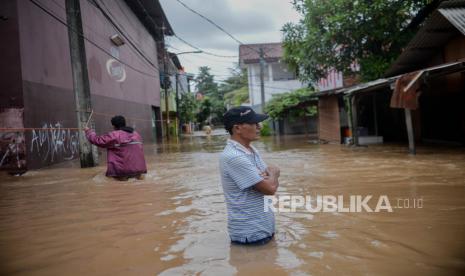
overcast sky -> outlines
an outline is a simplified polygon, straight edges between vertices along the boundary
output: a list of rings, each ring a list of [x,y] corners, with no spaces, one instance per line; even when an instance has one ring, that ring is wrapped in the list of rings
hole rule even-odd
[[[181,0],[187,5],[213,21],[222,27],[245,44],[256,43],[280,42],[282,38],[281,28],[287,22],[297,22],[301,16],[294,10],[290,0]],[[188,10],[175,0],[159,0],[176,35],[190,43],[204,50],[222,55],[238,55],[239,44],[224,33],[199,16]],[[200,54],[186,54],[178,56],[187,72],[197,74],[199,66],[209,66],[216,80],[225,79],[229,72],[228,68],[233,67],[233,63],[238,61],[238,58],[223,58]],[[171,46],[168,50],[175,53],[195,50],[174,37],[167,37],[166,43]]]

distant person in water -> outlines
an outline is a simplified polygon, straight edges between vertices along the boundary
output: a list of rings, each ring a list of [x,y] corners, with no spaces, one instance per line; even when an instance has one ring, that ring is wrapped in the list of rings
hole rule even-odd
[[[94,131],[87,127],[84,129],[86,136],[90,143],[103,148],[107,148],[107,169],[106,176],[115,178],[119,180],[126,180],[131,177],[134,177],[138,179],[143,179],[143,176],[147,171],[143,150],[142,138],[133,128],[126,126],[126,119],[122,116],[114,116],[111,120],[114,130],[106,134],[98,136]]]
[[[204,130],[206,135],[209,136],[211,135],[212,129],[210,125],[211,124],[206,124],[208,125],[204,126]]]

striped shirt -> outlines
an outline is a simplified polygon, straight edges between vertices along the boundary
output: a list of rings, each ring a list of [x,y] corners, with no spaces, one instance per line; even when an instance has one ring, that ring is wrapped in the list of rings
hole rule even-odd
[[[259,174],[265,171],[267,167],[256,149],[249,150],[236,141],[228,140],[225,148],[220,157],[220,168],[221,178],[228,214],[228,230],[231,240],[244,243],[247,242],[253,242],[271,236],[275,230],[275,221],[273,212],[264,212],[264,194],[255,190],[253,186],[263,180],[263,177]]]

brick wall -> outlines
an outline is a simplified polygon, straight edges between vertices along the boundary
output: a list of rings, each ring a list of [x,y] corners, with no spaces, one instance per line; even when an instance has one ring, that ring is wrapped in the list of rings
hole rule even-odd
[[[328,96],[326,97],[321,97],[318,104],[319,124],[319,139],[331,142],[339,143],[341,142],[340,125],[339,111],[338,102],[338,96]]]

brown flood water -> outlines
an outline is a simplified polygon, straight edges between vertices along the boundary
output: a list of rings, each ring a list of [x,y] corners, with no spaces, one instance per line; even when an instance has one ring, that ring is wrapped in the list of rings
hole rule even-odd
[[[311,213],[305,212],[276,214],[276,239],[263,247],[245,247],[230,245],[226,228],[226,210],[218,172],[218,156],[225,143],[225,137],[202,138],[195,137],[178,144],[145,147],[150,171],[144,181],[117,182],[104,177],[105,166],[81,170],[76,162],[31,172],[19,177],[0,175],[0,275],[229,275],[430,275],[465,275],[465,151],[460,148],[420,148],[416,157],[407,155],[403,146],[378,146],[366,148],[350,148],[338,145],[319,145],[307,143],[304,137],[268,138],[255,143],[268,163],[281,167],[280,195],[372,195],[376,198],[380,195],[387,195],[393,207],[397,206],[397,198],[409,198],[412,206],[414,198],[423,200],[423,208],[395,208],[392,213]]]

